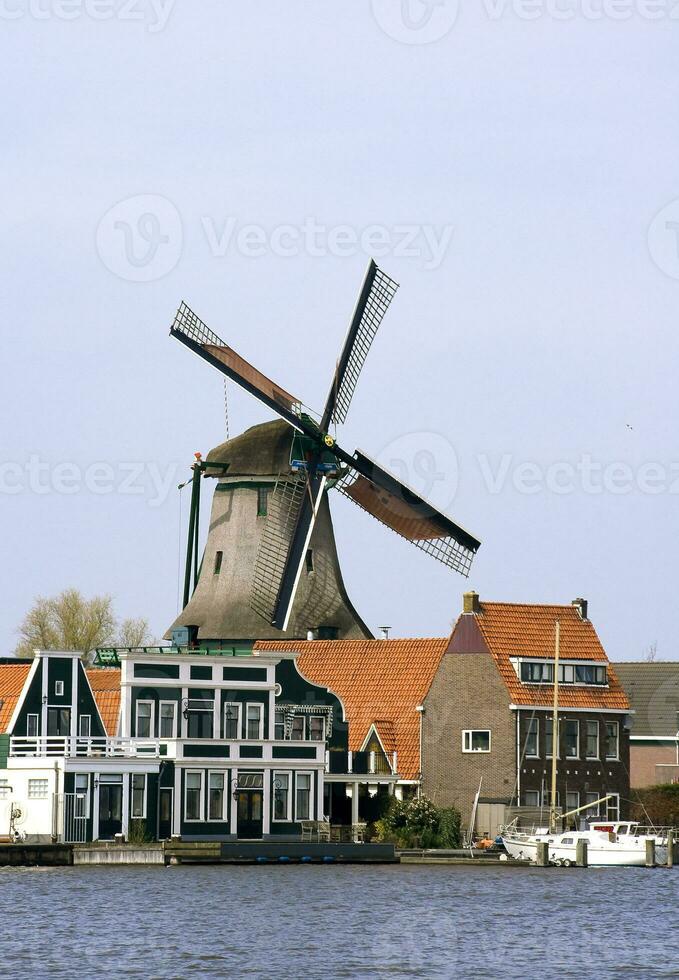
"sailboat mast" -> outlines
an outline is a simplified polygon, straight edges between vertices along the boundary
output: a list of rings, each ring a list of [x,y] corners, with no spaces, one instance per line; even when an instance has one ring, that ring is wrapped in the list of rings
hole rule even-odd
[[[556,804],[557,762],[559,741],[558,714],[560,635],[560,623],[558,619],[555,623],[554,691],[552,725],[552,758],[551,781],[550,812],[550,821],[549,825],[550,833],[555,833],[557,816]]]

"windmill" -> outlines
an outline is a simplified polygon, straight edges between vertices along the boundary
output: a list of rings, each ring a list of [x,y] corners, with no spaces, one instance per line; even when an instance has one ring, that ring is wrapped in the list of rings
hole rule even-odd
[[[290,446],[289,460],[279,456],[279,472],[274,484],[249,583],[249,604],[261,619],[276,631],[287,631],[303,573],[309,570],[309,546],[318,522],[329,521],[326,498],[328,489],[334,488],[393,531],[450,568],[467,576],[480,541],[451,519],[444,515],[360,450],[350,453],[341,448],[330,430],[345,421],[368,352],[398,285],[371,260],[362,286],[320,420],[304,411],[301,400],[286,391],[233,351],[182,301],[171,328],[170,334],[273,411],[281,421],[258,427],[224,445],[232,448],[224,463],[214,451],[195,463],[184,598],[185,607],[190,599],[192,567],[194,591],[199,583],[197,540],[200,482],[201,476],[231,473],[236,443],[250,434],[277,440],[283,432]],[[239,466],[253,478],[254,464]],[[188,610],[176,623],[192,622]],[[215,552],[215,564],[221,565],[223,551]],[[254,443],[248,442],[248,452],[255,453]],[[220,522],[213,519],[211,529]]]

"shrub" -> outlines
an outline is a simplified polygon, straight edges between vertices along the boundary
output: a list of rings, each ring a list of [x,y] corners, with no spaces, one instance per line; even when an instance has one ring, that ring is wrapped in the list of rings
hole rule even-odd
[[[654,786],[634,791],[636,799],[632,806],[631,817],[643,824],[650,822],[657,826],[679,826],[679,784],[668,784]]]
[[[461,820],[459,812],[453,808],[437,808],[428,798],[422,796],[406,801],[400,801],[394,798],[384,817],[375,823],[375,832],[378,840],[391,842],[402,848],[453,848],[459,845]]]
[[[140,844],[149,843],[152,839],[147,829],[146,822],[144,819],[131,819],[129,825],[127,842],[131,844]]]

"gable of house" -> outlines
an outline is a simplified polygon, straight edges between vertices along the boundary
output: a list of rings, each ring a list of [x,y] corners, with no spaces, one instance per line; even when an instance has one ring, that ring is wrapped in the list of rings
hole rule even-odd
[[[615,669],[634,710],[634,722],[632,730],[632,737],[653,737],[675,739],[679,726],[679,662],[649,662],[634,662],[616,663]]]

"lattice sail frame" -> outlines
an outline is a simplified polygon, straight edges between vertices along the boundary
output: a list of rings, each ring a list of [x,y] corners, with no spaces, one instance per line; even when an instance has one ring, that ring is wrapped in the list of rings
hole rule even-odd
[[[286,565],[290,546],[303,500],[307,490],[307,481],[305,477],[296,480],[279,476],[268,498],[268,512],[256,558],[250,597],[251,607],[270,624],[273,618],[279,591]]]
[[[340,383],[335,396],[335,405],[331,416],[334,423],[338,424],[346,421],[350,405],[364,364],[373,341],[392,300],[398,288],[398,284],[382,271],[378,266],[375,273],[353,342],[353,346]]]
[[[475,555],[475,551],[455,539],[452,535],[442,532],[438,535],[418,538],[409,536],[394,523],[388,522],[363,505],[351,492],[351,488],[360,480],[372,483],[366,477],[348,468],[333,487],[379,522],[422,551],[463,576],[468,578]],[[416,508],[402,497],[400,502],[414,511],[414,517],[418,517]],[[386,492],[375,484],[371,484],[380,493]]]

